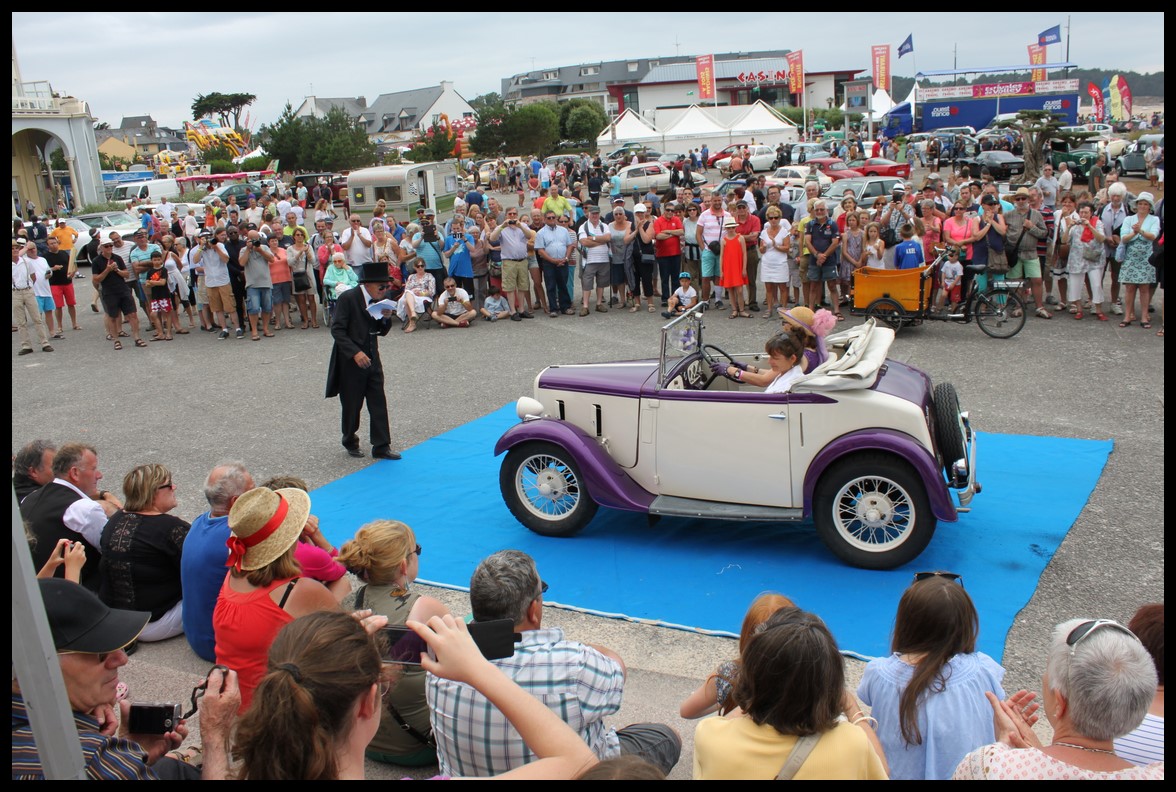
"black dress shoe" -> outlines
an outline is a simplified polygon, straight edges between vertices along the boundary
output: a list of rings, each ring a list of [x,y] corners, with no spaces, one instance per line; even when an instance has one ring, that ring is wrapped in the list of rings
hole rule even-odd
[[[386,449],[385,450],[375,451],[372,454],[373,458],[391,460],[401,460],[401,455],[397,452]]]
[[[357,448],[345,448],[350,457],[360,458],[364,456],[363,452]]]

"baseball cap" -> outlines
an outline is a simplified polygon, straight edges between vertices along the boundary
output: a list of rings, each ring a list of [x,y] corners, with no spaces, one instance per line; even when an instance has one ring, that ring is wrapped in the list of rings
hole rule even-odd
[[[103,234],[100,238],[100,246],[113,245],[113,242],[111,238],[108,234]]]
[[[996,205],[998,202],[996,198],[989,194],[987,194],[982,197],[981,202],[982,205]]]
[[[625,199],[622,197],[618,197],[613,199],[612,203],[615,204],[623,204]]]
[[[644,203],[638,203],[633,206],[632,212],[636,213],[646,213],[648,210]]]
[[[55,648],[59,652],[75,652],[97,654],[116,651],[125,647],[137,638],[151,618],[150,612],[114,609],[107,606],[92,592],[79,584],[59,578],[38,579],[38,581]]]
[[[678,278],[681,279],[685,279],[689,280],[693,278],[689,272],[684,271],[680,272]]]
[[[593,204],[586,207],[587,212],[590,214],[599,214],[601,211],[598,205]]]
[[[426,217],[436,216],[436,211],[431,208],[426,208],[424,213]]]

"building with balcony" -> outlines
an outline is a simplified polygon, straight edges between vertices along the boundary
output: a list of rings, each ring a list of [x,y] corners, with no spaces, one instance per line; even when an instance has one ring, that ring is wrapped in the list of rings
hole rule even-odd
[[[21,76],[14,43],[12,53],[12,179],[11,198],[15,215],[22,216],[25,202],[31,200],[42,214],[55,206],[60,197],[70,206],[78,206],[99,201],[104,197],[97,147],[94,135],[94,120],[86,103],[74,97],[58,95],[47,81],[25,82]],[[57,182],[48,165],[48,151],[60,145],[66,160],[68,177],[64,184]]]
[[[406,143],[416,140],[444,116],[453,124],[463,119],[473,119],[475,112],[468,102],[454,89],[452,81],[441,81],[440,85],[379,95],[370,105],[364,96],[352,98],[335,98],[307,97],[294,113],[299,117],[324,117],[332,108],[340,107],[350,116],[362,122],[369,137],[375,144]]]

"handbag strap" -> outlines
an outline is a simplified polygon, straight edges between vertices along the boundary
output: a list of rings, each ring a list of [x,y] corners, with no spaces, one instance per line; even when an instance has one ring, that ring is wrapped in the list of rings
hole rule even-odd
[[[385,699],[384,703],[387,708],[402,730],[406,732],[420,743],[436,749],[436,742],[431,730],[427,736],[423,734],[406,721],[396,709],[391,702]]]
[[[820,734],[810,734],[798,738],[784,765],[776,776],[776,780],[792,780],[800,768],[816,746],[820,739]]]

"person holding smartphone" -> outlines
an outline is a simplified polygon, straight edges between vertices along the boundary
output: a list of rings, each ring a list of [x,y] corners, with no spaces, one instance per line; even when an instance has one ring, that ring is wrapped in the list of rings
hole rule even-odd
[[[343,545],[336,559],[364,583],[356,592],[356,608],[370,609],[373,614],[387,617],[389,627],[403,626],[409,619],[425,623],[431,616],[449,614],[448,609],[436,599],[410,589],[420,570],[421,549],[414,531],[404,523],[393,520],[377,520],[361,527],[352,539]],[[384,699],[387,716],[383,718],[365,753],[370,760],[408,767],[428,766],[437,762],[425,692],[425,671],[418,665],[403,665],[395,687]]]

